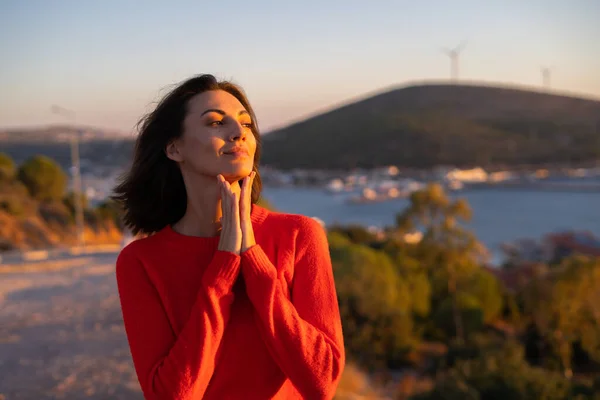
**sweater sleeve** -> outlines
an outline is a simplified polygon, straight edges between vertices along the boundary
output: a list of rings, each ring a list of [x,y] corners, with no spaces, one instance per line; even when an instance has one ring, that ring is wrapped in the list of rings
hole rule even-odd
[[[181,400],[202,398],[212,376],[215,365],[215,357],[227,323],[233,298],[232,288],[240,269],[240,256],[229,252],[217,251],[203,274],[201,286],[189,317],[177,337],[171,327],[157,289],[150,280],[144,267],[137,257],[124,249],[117,259],[116,274],[124,323],[137,376],[146,399],[176,399]]]
[[[334,396],[345,362],[345,356],[340,316],[327,239],[323,228],[314,220],[307,218],[303,222],[297,237],[297,248],[291,302],[287,297],[277,277],[277,270],[259,244],[255,245],[242,254],[242,269],[246,283],[248,295],[255,308],[260,321],[259,326],[269,351],[280,367],[305,399],[330,399]]]

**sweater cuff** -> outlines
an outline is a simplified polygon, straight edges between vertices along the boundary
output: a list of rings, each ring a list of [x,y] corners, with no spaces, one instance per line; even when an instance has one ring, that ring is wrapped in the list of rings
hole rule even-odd
[[[241,254],[244,276],[250,278],[267,278],[271,281],[277,277],[277,270],[263,250],[260,245],[256,244]]]
[[[202,279],[204,286],[208,288],[212,288],[218,291],[226,292],[229,291],[235,282],[239,273],[241,260],[240,256],[232,252],[217,250],[214,255],[208,267],[204,273]]]

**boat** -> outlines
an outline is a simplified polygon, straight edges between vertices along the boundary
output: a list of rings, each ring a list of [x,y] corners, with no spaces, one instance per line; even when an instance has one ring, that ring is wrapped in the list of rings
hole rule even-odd
[[[342,179],[331,179],[333,180],[329,181],[325,188],[327,192],[332,193],[339,193],[344,191],[345,189],[345,185]]]
[[[362,189],[359,194],[349,197],[347,201],[353,204],[358,204],[382,202],[387,201],[405,198],[409,197],[412,192],[422,189],[424,185],[419,182],[411,180],[406,180],[396,181],[386,180]]]
[[[462,190],[464,188],[464,184],[461,181],[457,180],[449,180],[446,185],[449,190],[454,191]]]

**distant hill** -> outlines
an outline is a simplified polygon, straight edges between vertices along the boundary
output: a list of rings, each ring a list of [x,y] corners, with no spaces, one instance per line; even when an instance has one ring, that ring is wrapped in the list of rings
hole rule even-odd
[[[122,166],[131,160],[133,148],[133,137],[120,132],[106,130],[99,128],[64,126],[45,127],[22,129],[6,129],[0,130],[0,152],[6,152],[19,164],[37,154],[43,154],[56,160],[65,170],[71,166],[71,153],[70,140],[76,133],[80,134],[79,150],[83,170],[92,169],[97,165],[110,166]]]
[[[42,126],[44,127],[28,128],[0,129],[0,143],[9,143],[58,142],[68,142],[74,134],[80,134],[80,141],[105,140],[109,140],[122,139],[126,137],[122,132],[92,127],[56,126]]]
[[[388,165],[397,165],[420,168],[443,164],[462,166],[520,165],[529,164],[582,163],[600,158],[600,101],[510,88],[477,86],[471,85],[432,84],[405,87],[388,91],[332,110],[270,133],[263,140],[263,164],[283,169],[300,168],[367,168]]]
[[[280,168],[332,169],[367,168],[389,165],[422,168],[440,165],[473,166],[505,166],[555,164],[581,164],[600,159],[600,101],[511,88],[466,85],[431,84],[398,88],[348,104],[264,135],[262,164]],[[118,167],[130,163],[133,150],[133,136],[97,128],[83,127],[55,126],[36,129],[0,129],[0,151],[8,153],[18,164],[37,153],[55,158],[66,170],[71,164],[69,138],[76,132],[83,132],[79,150],[84,166],[103,165]]]

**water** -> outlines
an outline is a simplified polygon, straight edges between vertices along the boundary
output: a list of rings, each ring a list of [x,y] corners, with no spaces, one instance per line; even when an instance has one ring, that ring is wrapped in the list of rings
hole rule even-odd
[[[498,260],[500,243],[521,238],[540,239],[544,234],[559,230],[588,230],[600,236],[600,193],[589,193],[534,191],[490,188],[486,189],[468,190],[452,193],[451,197],[463,197],[468,201],[473,211],[473,218],[468,226],[494,255],[494,260]],[[395,224],[395,215],[401,212],[408,204],[408,199],[399,199],[387,202],[366,204],[345,204],[346,194],[329,194],[320,189],[264,187],[263,196],[280,211],[301,214],[322,219],[328,225],[335,223],[346,224],[355,223],[367,226],[383,227]]]

